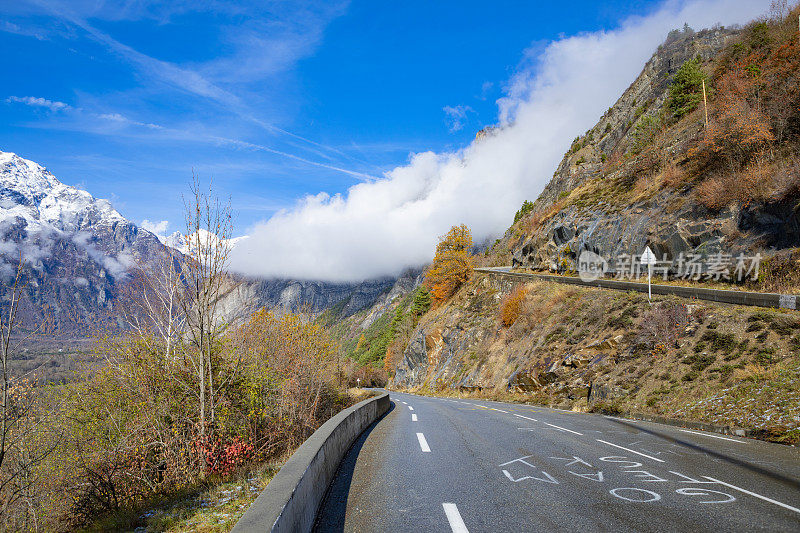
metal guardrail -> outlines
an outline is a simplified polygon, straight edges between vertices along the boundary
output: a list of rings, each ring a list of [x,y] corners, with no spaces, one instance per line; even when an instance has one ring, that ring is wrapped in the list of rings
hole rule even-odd
[[[652,294],[673,295],[685,298],[710,301],[729,304],[798,310],[798,296],[772,293],[751,292],[657,284],[652,284]],[[628,291],[647,292],[649,286],[645,283],[600,279],[588,282],[576,277],[572,277],[529,273],[513,272],[510,267],[484,267],[473,269],[479,272],[523,279],[537,279],[573,285]]]

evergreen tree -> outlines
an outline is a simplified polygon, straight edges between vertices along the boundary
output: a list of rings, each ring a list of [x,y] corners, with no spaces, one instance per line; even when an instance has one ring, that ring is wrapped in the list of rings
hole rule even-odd
[[[667,106],[675,118],[679,119],[695,109],[702,100],[702,84],[706,76],[700,68],[700,57],[684,62],[684,64],[677,71],[670,86]]]

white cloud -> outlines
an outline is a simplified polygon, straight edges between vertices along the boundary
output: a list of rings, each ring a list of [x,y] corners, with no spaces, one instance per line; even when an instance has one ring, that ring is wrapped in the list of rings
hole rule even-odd
[[[378,181],[354,185],[343,195],[320,194],[303,199],[294,209],[281,211],[252,229],[249,237],[233,250],[233,268],[252,275],[349,281],[399,273],[404,267],[423,264],[431,259],[437,238],[453,224],[467,223],[478,241],[505,231],[521,201],[537,197],[576,134],[588,130],[636,77],[649,57],[670,30],[687,22],[695,28],[745,22],[766,11],[768,1],[738,0],[700,0],[691,2],[667,2],[649,16],[626,19],[614,30],[576,35],[555,41],[510,80],[506,97],[499,101],[498,118],[505,126],[493,136],[478,141],[458,152],[437,154],[430,152],[413,155],[408,165],[394,169]]]
[[[72,235],[72,240],[75,244],[84,249],[92,260],[110,273],[113,277],[118,278],[124,276],[130,268],[134,266],[135,262],[132,256],[126,252],[119,253],[116,257],[108,255],[97,248],[90,242],[93,238],[91,233],[81,231]]]
[[[34,107],[43,107],[48,109],[51,111],[59,111],[71,109],[71,106],[63,102],[49,100],[44,98],[27,96],[23,97],[11,96],[5,100],[10,103],[20,103]]]
[[[130,125],[139,126],[159,130],[163,129],[163,127],[159,125],[151,123],[146,123],[133,120],[118,113],[106,113],[102,114],[98,114],[97,117],[101,119],[121,124],[122,125]]]
[[[451,133],[462,130],[467,121],[469,113],[474,113],[474,110],[470,106],[458,105],[454,107],[450,106],[442,107],[446,115],[446,122]]]
[[[155,222],[147,219],[143,219],[140,225],[141,227],[157,236],[163,243],[166,239],[166,233],[169,227],[169,222],[166,220]]]

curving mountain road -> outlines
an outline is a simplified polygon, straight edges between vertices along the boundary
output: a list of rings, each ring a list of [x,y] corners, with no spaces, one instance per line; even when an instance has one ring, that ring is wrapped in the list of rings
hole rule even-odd
[[[341,465],[317,518],[316,531],[398,532],[597,531],[800,531],[800,451],[796,448],[649,423],[514,404],[427,397],[391,392],[393,408],[358,439]]]

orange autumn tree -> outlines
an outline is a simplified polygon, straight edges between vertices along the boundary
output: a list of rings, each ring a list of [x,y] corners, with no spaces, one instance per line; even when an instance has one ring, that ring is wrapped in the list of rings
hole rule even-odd
[[[471,274],[474,263],[474,259],[470,251],[473,244],[471,231],[466,225],[462,224],[452,227],[445,236],[441,237],[436,249],[434,260],[425,277],[425,285],[429,290],[434,301],[438,305],[450,298],[464,282],[468,280]]]

